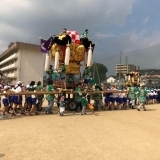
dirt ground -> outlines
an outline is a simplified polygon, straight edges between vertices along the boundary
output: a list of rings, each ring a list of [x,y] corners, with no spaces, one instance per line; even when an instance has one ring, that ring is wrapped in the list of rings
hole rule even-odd
[[[50,115],[46,115],[45,113],[41,113],[41,115],[29,117],[30,116],[21,116],[19,115],[5,119],[0,118],[0,160],[160,160],[160,104],[156,104],[152,105],[147,105],[147,111],[128,110],[102,111],[101,110],[95,113],[90,110],[87,111],[87,115],[82,116],[78,113],[74,115],[72,112],[66,112],[64,117],[59,117],[56,110],[54,109],[54,114]]]

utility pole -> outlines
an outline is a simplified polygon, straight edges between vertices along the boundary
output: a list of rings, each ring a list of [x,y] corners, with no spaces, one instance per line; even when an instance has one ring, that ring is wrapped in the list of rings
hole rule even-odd
[[[127,66],[128,63],[128,57],[126,55],[126,57],[125,61]]]
[[[120,62],[119,75],[119,86],[120,88],[120,84],[121,74],[121,61],[122,51],[120,51]]]

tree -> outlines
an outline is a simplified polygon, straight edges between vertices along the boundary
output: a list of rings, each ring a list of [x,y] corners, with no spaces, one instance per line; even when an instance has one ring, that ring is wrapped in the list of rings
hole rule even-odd
[[[106,66],[102,64],[98,63],[93,63],[93,65],[91,67],[92,76],[97,84],[98,83],[99,83],[106,80],[106,74],[108,70]]]
[[[119,76],[119,73],[121,78],[124,77],[123,73],[122,72],[119,72],[115,75],[118,76]]]

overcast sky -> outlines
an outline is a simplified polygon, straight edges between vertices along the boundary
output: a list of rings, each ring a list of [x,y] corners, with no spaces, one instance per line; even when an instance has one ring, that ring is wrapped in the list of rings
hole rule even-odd
[[[158,0],[150,1],[152,0],[78,0],[43,0],[45,1],[37,0],[0,0],[0,4],[1,8],[0,13],[0,53],[4,52],[10,42],[17,42],[15,41],[30,43],[39,44],[39,36],[45,39],[49,38],[50,34],[59,34],[62,30],[64,28],[77,31],[81,34],[85,29],[89,29],[89,37],[93,42],[97,42],[94,53],[95,61],[102,62],[109,68],[109,72],[112,73],[115,68],[115,63],[119,63],[119,54],[121,49],[124,52],[131,52],[123,55],[122,62],[125,61],[125,56],[127,55],[129,63],[136,63],[140,59],[145,55],[149,56],[153,54],[152,52],[156,49],[156,56],[158,54],[160,47],[156,46],[152,50],[148,49],[141,52],[137,52],[137,55],[130,51],[138,50],[160,44],[160,22],[159,18],[160,12],[160,1]],[[147,67],[148,62],[146,57],[145,64],[143,60],[136,64],[141,66],[141,68],[160,68],[158,61],[152,63],[152,66]],[[132,62],[132,60],[136,56],[140,57]],[[156,61],[160,57],[155,56]]]

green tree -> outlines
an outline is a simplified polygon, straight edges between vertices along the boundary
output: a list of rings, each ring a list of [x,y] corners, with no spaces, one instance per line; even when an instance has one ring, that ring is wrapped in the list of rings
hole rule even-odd
[[[116,75],[117,76],[119,76],[120,73],[120,76],[121,78],[124,77],[122,72],[119,73],[119,71]]]
[[[106,74],[108,70],[106,66],[100,63],[93,63],[93,65],[91,67],[92,76],[97,84],[98,83],[99,83],[106,80]]]

